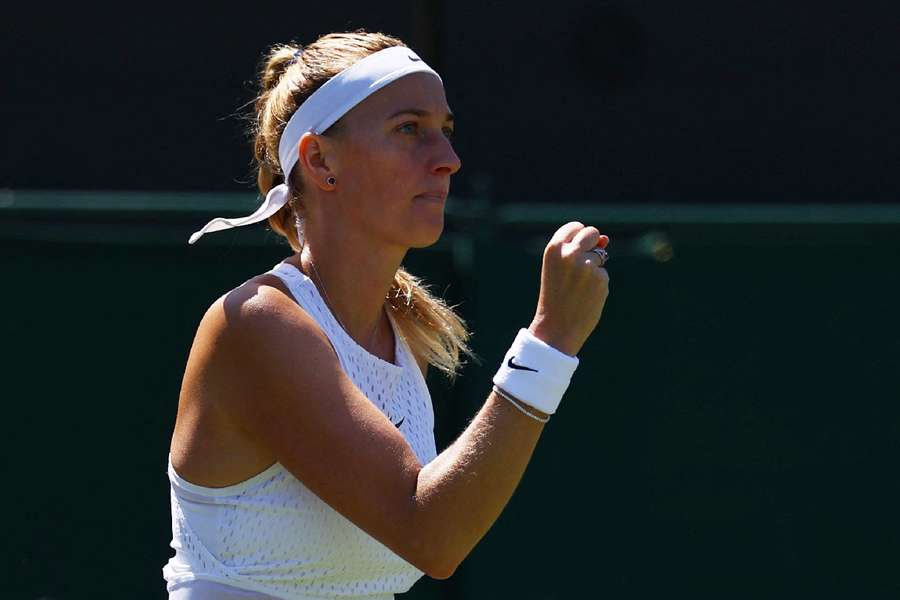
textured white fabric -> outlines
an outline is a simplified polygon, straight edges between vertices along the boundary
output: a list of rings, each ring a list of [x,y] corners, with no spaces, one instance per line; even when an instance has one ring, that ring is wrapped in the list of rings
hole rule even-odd
[[[547,344],[532,334],[529,330],[521,328],[492,381],[498,388],[517,399],[547,414],[554,414],[560,403],[562,398],[579,363],[579,359],[568,355]]]
[[[242,590],[231,586],[204,580],[191,580],[171,585],[169,592],[168,600],[279,600],[275,597],[257,592]]]
[[[194,244],[203,234],[260,222],[274,214],[290,200],[290,189],[287,183],[291,172],[298,160],[298,145],[302,136],[309,132],[321,134],[346,113],[373,93],[402,77],[419,72],[429,73],[440,80],[440,76],[410,49],[402,46],[388,48],[369,55],[345,69],[327,81],[305,100],[292,115],[282,133],[279,143],[279,161],[285,182],[270,189],[262,205],[252,214],[245,217],[233,218],[216,217],[190,236],[188,244]]]
[[[173,539],[171,545],[177,552],[162,569],[170,592],[190,586],[186,583],[195,580],[210,581],[287,600],[308,600],[312,598],[346,598],[382,600],[408,590],[422,573],[334,510],[277,463],[250,479],[226,488],[208,488],[191,484],[177,475],[169,462],[168,473],[171,489]],[[391,318],[396,340],[394,365],[367,352],[346,333],[329,310],[312,281],[291,264],[279,263],[270,272],[283,280],[301,306],[315,319],[331,342],[345,372],[361,391],[398,427],[423,465],[435,458],[434,419],[430,395],[420,368]],[[302,350],[298,349],[298,360],[302,360]]]

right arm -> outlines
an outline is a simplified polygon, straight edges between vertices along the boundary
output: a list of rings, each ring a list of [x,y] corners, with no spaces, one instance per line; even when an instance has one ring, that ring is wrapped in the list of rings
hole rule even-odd
[[[228,299],[204,319],[215,338],[214,378],[228,388],[225,410],[234,423],[265,448],[287,469],[329,505],[419,569],[436,578],[448,578],[495,521],[520,481],[544,426],[492,392],[476,416],[458,439],[427,465],[421,465],[403,436],[345,375],[326,336],[311,317],[273,288],[259,287],[252,296]],[[584,250],[595,246],[600,232],[571,222],[558,231],[545,251],[540,301],[530,331],[565,353],[576,354],[599,319],[608,286],[606,272],[585,260]]]

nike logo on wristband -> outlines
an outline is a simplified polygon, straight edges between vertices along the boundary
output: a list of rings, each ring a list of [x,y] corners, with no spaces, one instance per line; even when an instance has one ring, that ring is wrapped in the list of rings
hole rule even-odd
[[[411,55],[407,55],[409,59],[410,60],[414,62],[420,62],[421,60],[420,58],[416,58]]]
[[[509,368],[520,370],[525,370],[535,372],[539,372],[538,370],[517,364],[513,362],[514,356],[509,358],[507,364]]]

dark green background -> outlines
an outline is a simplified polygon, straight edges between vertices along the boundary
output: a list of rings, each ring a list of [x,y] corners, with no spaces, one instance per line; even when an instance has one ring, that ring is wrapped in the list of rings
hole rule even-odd
[[[453,193],[508,202],[549,202],[561,198],[574,203],[682,204],[899,202],[900,192],[896,133],[900,128],[900,82],[898,71],[900,4],[893,0],[756,0],[749,2],[642,0],[571,0],[502,2],[486,0],[343,0],[291,7],[267,3],[219,2],[213,12],[203,3],[181,2],[175,10],[168,4],[10,2],[0,24],[0,67],[5,77],[0,104],[0,188],[80,190],[245,191],[255,187],[246,109],[256,95],[253,80],[266,47],[291,40],[307,45],[323,33],[359,28],[399,35],[441,74],[457,124],[454,144],[464,166],[453,179]]]
[[[575,218],[611,234],[611,292],[602,321],[580,356],[582,362],[561,409],[548,426],[522,483],[495,526],[450,580],[419,582],[408,598],[653,598],[666,594],[698,598],[885,597],[897,596],[898,530],[896,519],[900,381],[897,251],[900,208],[864,206],[706,207],[503,205],[453,198],[445,235],[435,247],[411,252],[406,264],[456,304],[475,332],[473,346],[484,362],[470,365],[452,389],[438,375],[430,377],[443,447],[465,426],[490,389],[490,377],[518,327],[528,325],[537,297],[542,247],[558,225]],[[165,461],[183,369],[196,325],[212,300],[286,256],[290,250],[262,228],[216,234],[189,248],[187,234],[225,208],[238,215],[253,197],[219,197],[218,205],[201,195],[47,194],[6,194],[0,214],[6,427],[3,442],[6,523],[3,598],[165,598],[160,569],[171,553]]]

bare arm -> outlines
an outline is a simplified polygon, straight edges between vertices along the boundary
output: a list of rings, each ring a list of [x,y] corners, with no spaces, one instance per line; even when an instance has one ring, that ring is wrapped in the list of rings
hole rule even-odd
[[[415,505],[418,518],[415,527],[428,533],[425,547],[418,549],[422,555],[439,566],[438,576],[449,576],[498,518],[521,479],[543,429],[543,424],[521,413],[508,402],[492,392],[483,407],[458,439],[419,472]]]
[[[328,504],[418,568],[436,578],[448,577],[495,521],[520,480],[542,430],[542,424],[526,416],[493,392],[461,436],[429,464],[422,466],[402,435],[347,377],[327,339],[313,319],[277,290],[263,286],[251,294],[237,295],[212,308],[200,328],[216,339],[214,356],[207,367],[234,422],[273,454],[286,468]],[[564,350],[575,340],[570,329],[555,339],[539,308],[532,331],[544,329],[544,340]]]

